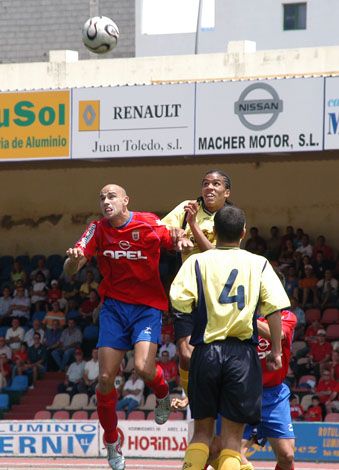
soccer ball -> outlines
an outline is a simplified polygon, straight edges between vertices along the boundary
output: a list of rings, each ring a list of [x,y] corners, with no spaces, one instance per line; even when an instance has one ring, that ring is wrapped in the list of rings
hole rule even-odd
[[[119,35],[119,30],[115,22],[111,19],[104,16],[94,17],[88,19],[85,23],[82,30],[82,40],[87,49],[94,53],[101,54],[111,51],[117,46]]]

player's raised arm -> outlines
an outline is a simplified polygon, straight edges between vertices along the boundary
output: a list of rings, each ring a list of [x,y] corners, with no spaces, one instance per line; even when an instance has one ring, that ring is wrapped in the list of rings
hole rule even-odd
[[[64,271],[67,276],[71,276],[76,273],[86,264],[87,260],[87,259],[84,254],[82,249],[78,247],[74,247],[76,248],[69,248],[66,252],[66,253],[68,257],[65,261],[64,266]]]

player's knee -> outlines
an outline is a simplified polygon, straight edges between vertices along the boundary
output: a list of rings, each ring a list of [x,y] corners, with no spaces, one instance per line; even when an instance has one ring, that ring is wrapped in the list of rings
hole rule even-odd
[[[294,454],[293,449],[284,449],[283,451],[279,452],[278,456],[278,463],[280,463],[283,467],[284,468],[290,468],[294,460]]]
[[[111,388],[114,384],[114,377],[113,377],[109,374],[107,372],[103,372],[99,374],[99,380],[98,380],[100,388],[106,389],[107,388]]]
[[[151,380],[151,379],[154,374],[154,367],[150,366],[150,365],[143,361],[139,361],[141,362],[135,362],[135,366],[134,367],[137,374],[143,379],[147,381]]]

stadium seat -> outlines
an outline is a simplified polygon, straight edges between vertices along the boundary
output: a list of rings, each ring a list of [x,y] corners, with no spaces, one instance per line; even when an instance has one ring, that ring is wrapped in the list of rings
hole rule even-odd
[[[329,325],[326,330],[326,336],[328,340],[333,341],[338,340],[339,338],[339,324],[331,324],[333,325]]]
[[[0,411],[7,411],[10,407],[10,402],[9,395],[4,393],[0,393]]]
[[[321,317],[321,313],[320,309],[316,308],[310,308],[305,311],[305,316],[306,322],[310,324],[311,323],[315,320],[317,320],[319,321]]]
[[[63,269],[64,259],[61,255],[57,254],[53,254],[49,256],[48,257],[46,261],[46,265],[50,272],[50,275],[51,279],[57,279],[59,278],[61,274]]]
[[[184,413],[181,411],[174,411],[172,412],[171,412],[168,419],[171,420],[184,420]]]
[[[15,392],[25,392],[28,388],[28,377],[25,375],[18,375],[13,377],[11,384],[8,386],[3,388],[2,390],[8,392],[12,391]]]
[[[79,411],[75,411],[72,416],[72,419],[77,420],[86,420],[88,419],[88,415],[87,411],[83,410],[77,410]]]
[[[136,410],[131,412],[128,414],[128,420],[145,420],[145,415],[143,411],[140,410]]]
[[[51,419],[51,412],[47,410],[39,410],[41,411],[37,411],[34,416],[34,420],[44,420]]]
[[[70,395],[66,393],[59,393],[54,396],[53,401],[51,405],[46,406],[46,409],[51,411],[58,410],[63,410],[67,406],[70,404]]]
[[[4,255],[0,257],[0,270],[6,267],[12,267],[14,260],[13,256],[9,255]]]
[[[38,319],[36,320],[42,321],[46,315],[46,311],[36,311],[38,312],[34,312],[32,316],[31,323],[35,320]]]
[[[339,310],[335,308],[328,308],[324,310],[321,319],[321,323],[324,325],[336,324],[339,323]]]
[[[96,410],[97,406],[97,401],[96,396],[95,394],[91,396],[87,405],[82,408],[85,410],[91,411]]]
[[[89,419],[92,420],[98,420],[98,415],[97,411],[93,411],[90,416]]]
[[[58,410],[60,411],[56,411],[53,415],[53,419],[65,420],[69,420],[70,419],[70,415],[68,411],[62,410]]]
[[[305,412],[311,404],[312,402],[312,400],[313,394],[307,394],[302,397],[300,404],[302,407]]]
[[[16,257],[15,260],[19,262],[22,266],[25,271],[29,271],[30,265],[30,257],[27,255],[20,255]]]
[[[1,337],[5,337],[8,329],[9,329],[9,326],[1,326],[0,329],[0,335]]]
[[[154,411],[150,411],[148,414],[146,419],[149,420],[154,420],[155,415]]]
[[[126,420],[126,415],[125,411],[120,410],[116,412],[118,413],[117,414],[118,420]]]
[[[92,340],[97,341],[99,332],[99,328],[97,325],[91,324],[84,328],[83,335],[83,340],[92,341]]]
[[[294,341],[292,344],[291,348],[292,352],[292,355],[295,356],[298,351],[306,347],[306,342],[304,341]]]
[[[139,410],[154,410],[154,409],[156,405],[156,399],[155,394],[150,393],[147,397],[144,404],[143,405],[138,407]]]
[[[325,417],[324,421],[327,422],[334,422],[339,423],[339,415],[338,411],[337,413],[332,412],[334,413],[328,413]]]
[[[64,409],[69,410],[81,410],[86,406],[88,405],[88,395],[85,393],[78,393],[73,396],[70,404],[64,407]]]
[[[32,256],[30,264],[30,271],[32,271],[37,268],[37,264],[39,259],[44,258],[45,260],[45,255],[39,254],[37,254]]]

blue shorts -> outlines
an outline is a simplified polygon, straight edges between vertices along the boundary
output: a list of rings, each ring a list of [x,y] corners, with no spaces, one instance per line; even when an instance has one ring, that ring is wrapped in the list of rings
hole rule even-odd
[[[254,426],[246,425],[243,438],[249,440],[254,435],[256,435],[258,439],[269,438],[276,438],[295,439],[291,417],[289,400],[290,394],[290,390],[286,384],[283,383],[277,386],[269,388],[263,388],[262,405],[262,417],[259,425]]]
[[[144,305],[140,305],[130,304],[110,298],[106,298],[101,308],[99,322],[99,335],[97,347],[108,347],[121,350],[129,350],[133,349],[134,344],[141,341],[145,341],[160,344],[161,340],[162,314],[160,310]]]

